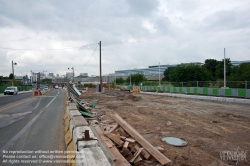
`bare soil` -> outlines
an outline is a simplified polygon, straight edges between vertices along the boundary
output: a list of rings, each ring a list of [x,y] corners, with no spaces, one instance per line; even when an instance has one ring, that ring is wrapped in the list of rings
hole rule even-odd
[[[117,113],[134,128],[146,139],[154,146],[160,146],[164,148],[163,154],[172,161],[172,165],[189,166],[195,166],[202,165],[206,166],[223,165],[250,165],[250,105],[197,100],[180,98],[138,94],[131,94],[126,92],[111,90],[106,90],[106,93],[100,94],[93,92],[83,92],[82,99],[90,103],[96,104],[99,109],[95,109],[95,111],[101,114],[106,114],[105,119],[111,119],[108,115],[111,113]],[[175,147],[167,144],[160,139],[166,136],[172,136],[184,138],[188,141],[188,145],[184,147]],[[242,161],[239,157],[239,161],[227,159],[228,158],[221,159],[221,151],[236,151],[238,147],[238,152],[242,151],[246,152],[246,160]]]

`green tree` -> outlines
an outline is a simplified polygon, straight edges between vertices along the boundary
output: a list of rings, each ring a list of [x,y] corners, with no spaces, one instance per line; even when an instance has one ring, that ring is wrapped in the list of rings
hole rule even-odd
[[[216,67],[216,78],[219,79],[223,79],[224,77],[224,59],[220,60],[222,61],[218,61],[218,63]],[[226,76],[230,76],[233,65],[232,66],[230,58],[226,58]]]
[[[164,78],[161,80],[165,81],[169,81],[170,79],[169,78],[171,71],[175,68],[173,67],[168,67],[164,72]]]
[[[9,75],[9,79],[13,79],[13,73],[10,73]]]
[[[216,79],[216,67],[218,63],[218,61],[214,59],[206,59],[205,62],[204,66],[210,73],[211,71],[212,78],[215,82]]]
[[[119,78],[116,78],[116,84],[122,84],[126,81],[121,77],[117,77]]]
[[[246,64],[241,64],[238,66],[234,66],[232,67],[230,77],[229,75],[228,80],[233,81],[243,81],[247,80],[250,81],[250,63]]]
[[[14,80],[14,84],[13,85],[16,86],[21,86],[22,84],[22,83],[16,80]],[[12,86],[12,81],[12,80],[7,83],[9,84],[7,85]]]
[[[134,74],[132,74],[129,76],[127,77],[126,82],[130,82],[130,77],[131,75],[131,83],[136,84],[134,85],[138,85],[142,82],[147,81],[146,76],[145,78],[144,74],[138,73]]]
[[[0,76],[0,85],[2,85],[3,81],[2,83],[3,77],[4,76]]]
[[[171,82],[181,82],[198,81],[207,81],[211,80],[211,73],[203,66],[192,64],[188,64],[190,65],[179,65],[177,66],[170,72],[169,77]]]
[[[50,84],[48,85],[52,84],[52,79],[46,78],[42,80],[41,79],[41,84]]]

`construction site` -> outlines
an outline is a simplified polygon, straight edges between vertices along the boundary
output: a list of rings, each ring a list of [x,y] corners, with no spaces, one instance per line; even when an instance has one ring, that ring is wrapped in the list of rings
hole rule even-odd
[[[142,94],[137,91],[134,93],[117,89],[106,90],[102,93],[96,92],[96,89],[88,89],[87,91],[83,90],[79,95],[79,100],[69,97],[68,109],[67,112],[73,115],[68,115],[70,117],[78,116],[78,113],[73,113],[71,109],[76,109],[81,110],[79,115],[85,115],[84,118],[89,128],[84,131],[79,141],[99,140],[99,148],[103,150],[109,164],[105,164],[104,160],[95,158],[95,162],[89,160],[85,164],[89,162],[95,165],[124,165],[140,165],[147,166],[174,165],[178,166],[217,165],[250,165],[249,157],[250,139],[250,119],[249,104],[243,104],[213,101],[209,101],[171,97]],[[164,137],[176,137],[186,141],[184,145],[171,145],[164,141]],[[71,143],[66,133],[66,145],[68,150]],[[72,107],[73,102],[78,103],[75,108]],[[89,153],[85,147],[84,153]],[[73,129],[69,123],[69,129]],[[103,162],[98,163],[98,160]],[[88,142],[88,145],[92,143]]]

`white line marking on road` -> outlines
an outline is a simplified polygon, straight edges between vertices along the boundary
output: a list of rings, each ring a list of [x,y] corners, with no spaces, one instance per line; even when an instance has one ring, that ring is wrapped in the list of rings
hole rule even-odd
[[[36,105],[34,109],[34,110],[39,106],[41,99],[42,98],[40,98],[38,103]]]
[[[55,97],[50,101],[51,102],[47,104],[45,108],[46,108],[53,102],[56,97]]]
[[[7,150],[14,145],[15,142],[22,136],[24,132],[30,128],[33,123],[37,120],[40,115],[42,111],[34,117],[23,129],[19,132],[6,144],[0,149],[0,153],[1,157],[2,155],[3,150]]]

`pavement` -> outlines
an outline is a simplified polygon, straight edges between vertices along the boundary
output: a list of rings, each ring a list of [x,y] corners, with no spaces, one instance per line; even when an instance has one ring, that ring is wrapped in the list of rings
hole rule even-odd
[[[64,124],[63,126],[64,103],[65,91],[61,89],[57,89],[45,95],[33,97],[26,101],[12,107],[4,108],[0,109],[0,166],[2,162],[6,165],[11,165],[11,162],[15,162],[12,164],[20,164],[20,160],[17,159],[17,155],[14,155],[16,160],[3,159],[3,153],[13,151],[51,151],[58,150],[65,151],[64,138]],[[33,156],[37,158],[42,153],[32,153]],[[35,165],[44,165],[44,159],[40,159],[41,163]]]

